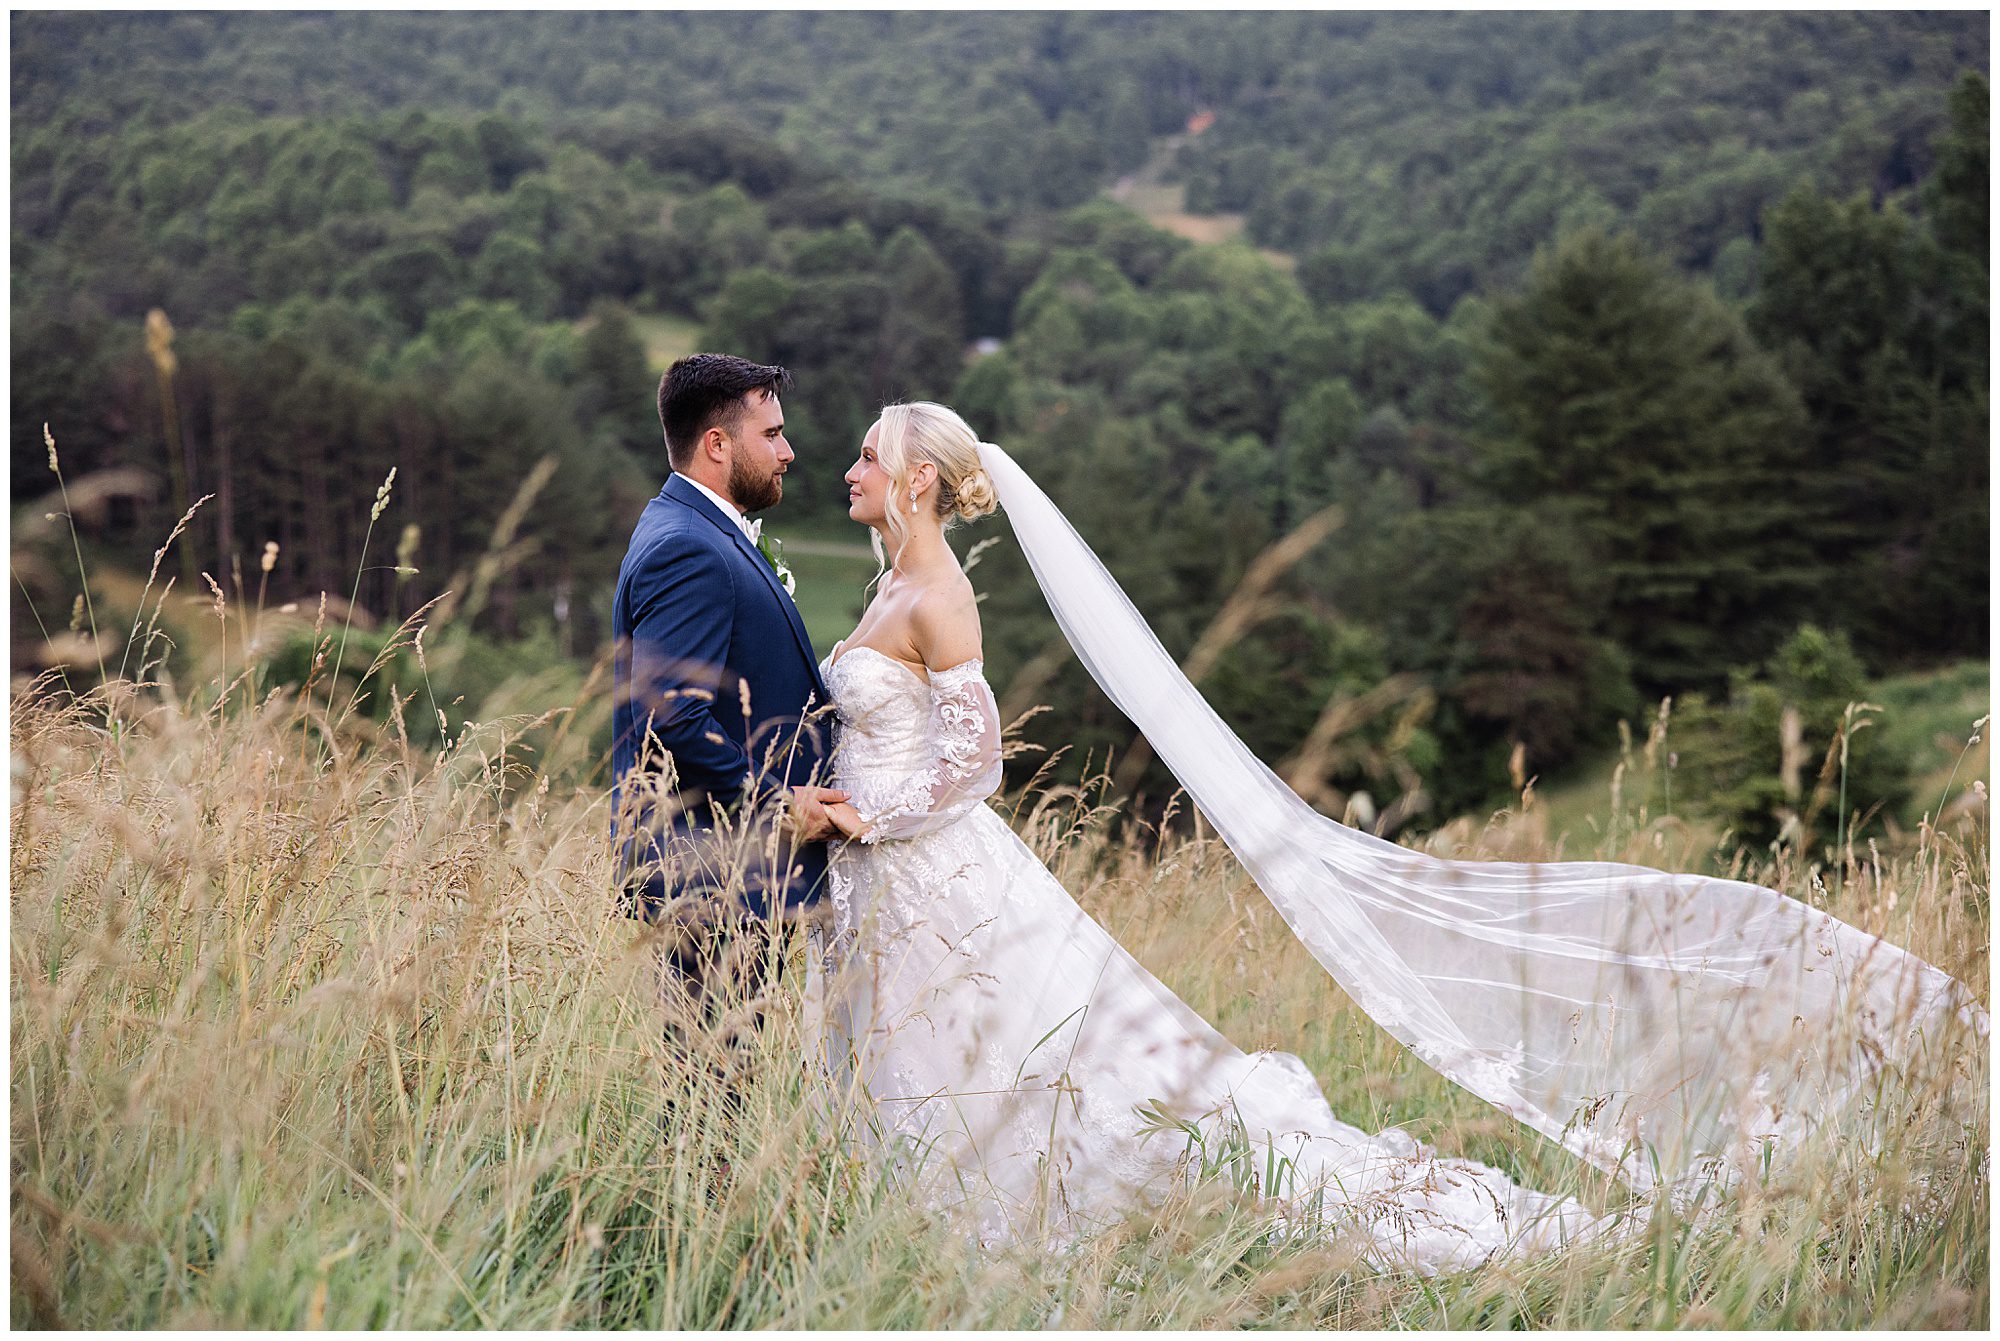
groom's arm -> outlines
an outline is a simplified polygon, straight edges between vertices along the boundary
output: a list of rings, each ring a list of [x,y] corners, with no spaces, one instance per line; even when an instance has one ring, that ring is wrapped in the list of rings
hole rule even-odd
[[[673,757],[683,786],[702,780],[711,799],[724,806],[738,801],[751,764],[742,744],[729,738],[713,709],[729,656],[735,595],[726,559],[711,548],[694,541],[668,542],[655,551],[635,584],[632,628],[634,683],[642,718],[650,715],[650,732]]]

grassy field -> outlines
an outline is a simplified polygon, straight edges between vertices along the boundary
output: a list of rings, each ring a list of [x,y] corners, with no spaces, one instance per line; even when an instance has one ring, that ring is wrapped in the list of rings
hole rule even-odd
[[[1898,675],[1873,684],[1869,691],[1871,700],[1882,705],[1880,729],[1894,745],[1909,744],[1916,760],[1914,797],[1898,818],[1902,829],[1914,832],[1925,813],[1937,813],[1948,786],[1956,796],[1967,779],[1991,777],[1991,732],[1980,732],[1978,742],[1967,751],[1965,724],[1991,712],[1990,664],[1982,661],[1968,661],[1940,670]]]
[[[696,351],[699,334],[698,323],[674,315],[634,313],[633,323],[645,345],[648,365],[656,373],[663,372],[674,361]]]
[[[796,577],[795,601],[818,653],[824,656],[855,627],[864,607],[864,590],[878,567],[865,541],[856,541],[853,536],[864,533],[857,526],[844,533],[796,532],[783,526],[776,517],[770,523],[771,533],[782,538],[783,552]]]
[[[1984,661],[1966,661],[1945,668],[1892,676],[1869,685],[1868,700],[1881,706],[1876,728],[1899,754],[1907,749],[1914,762],[1912,797],[1899,813],[1888,816],[1888,839],[1892,847],[1913,840],[1925,819],[1937,815],[1948,796],[1960,798],[1971,781],[1991,776],[1990,732],[1973,732],[1970,725],[1990,710],[1990,666]],[[1570,772],[1567,777],[1536,787],[1533,805],[1552,850],[1567,853],[1591,851],[1608,836],[1607,822],[1623,802],[1672,817],[1669,833],[1691,870],[1724,837],[1721,823],[1687,813],[1685,792],[1676,807],[1669,793],[1668,769],[1647,773],[1649,790],[1635,794],[1618,772],[1621,755],[1615,751]],[[1661,746],[1670,749],[1672,724]],[[1719,857],[1710,867],[1726,867],[1727,860]]]
[[[805,1080],[797,993],[781,991],[763,1032],[699,1057],[662,1046],[648,946],[609,910],[606,796],[576,787],[595,698],[545,713],[484,718],[435,756],[405,748],[317,686],[306,696],[102,690],[81,706],[18,682],[13,689],[10,943],[13,1323],[73,1327],[1983,1327],[1990,1313],[1984,1127],[1956,1149],[1839,1153],[1795,1171],[1696,1230],[1665,1213],[1625,1246],[1429,1279],[1365,1270],[1337,1243],[1275,1242],[1253,1204],[1202,1186],[1062,1257],[975,1254],[852,1155]],[[1437,1078],[1343,999],[1217,843],[1190,833],[1113,837],[1103,796],[1053,792],[1007,798],[1016,826],[1085,905],[1193,1006],[1245,1047],[1282,1046],[1306,1058],[1341,1117],[1369,1129],[1396,1122],[1448,1153],[1470,1153],[1547,1187],[1603,1196],[1568,1156]],[[1988,816],[1982,805],[1888,859],[1879,885],[1852,879],[1841,916],[1879,930],[1899,895],[1905,944],[1985,992]],[[1660,863],[1669,818],[1639,808],[1655,778],[1639,777],[1595,854]],[[1439,836],[1474,856],[1546,855],[1547,836],[1534,812]],[[1935,1219],[1913,1219],[1897,1191],[1923,1177],[1941,1200]],[[743,1088],[743,1111],[723,1111],[705,1067],[714,1063]],[[1790,860],[1752,876],[1808,897],[1802,864]]]
[[[875,577],[878,565],[865,538],[868,533],[858,526],[801,528],[786,527],[781,514],[772,514],[769,533],[781,539],[784,556],[797,578],[795,599],[817,652],[823,656],[852,631],[865,608],[869,584]],[[968,540],[964,531],[953,532],[952,544],[962,561],[977,538]]]

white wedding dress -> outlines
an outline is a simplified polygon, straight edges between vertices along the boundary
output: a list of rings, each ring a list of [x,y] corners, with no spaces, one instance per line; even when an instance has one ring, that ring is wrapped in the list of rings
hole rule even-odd
[[[1704,1191],[1771,1176],[1817,1141],[1872,1151],[1917,1139],[1898,1098],[1954,1074],[1920,1141],[1933,1151],[1985,1131],[1987,1010],[1961,981],[1830,913],[1748,882],[1607,861],[1460,861],[1419,852],[1319,815],[1249,751],[1190,683],[1086,543],[1007,452],[982,442],[979,458],[1056,621],[1093,680],[1136,725],[1298,938],[1359,1008],[1437,1072],[1640,1194],[1712,1206]],[[1377,1263],[1433,1272],[1600,1235],[1614,1227],[1573,1201],[1522,1188],[1485,1165],[1438,1157],[1395,1129],[1371,1135],[1339,1121],[1296,1056],[1241,1053],[1166,989],[1079,908],[985,800],[1001,782],[998,710],[977,661],[937,672],[929,680],[872,648],[838,649],[822,668],[841,724],[834,775],[875,829],[838,850],[829,867],[833,929],[807,985],[834,1089],[857,1099],[879,1149],[909,1173],[933,1204],[963,1206],[985,1238],[1071,1237],[1169,1190],[1196,1128],[1205,1163],[1250,1173],[1285,1225],[1330,1229]]]
[[[808,995],[832,1089],[853,1101],[868,1142],[935,1207],[962,1210],[981,1241],[1065,1241],[1168,1193],[1190,1147],[1185,1130],[1161,1123],[1163,1116],[1197,1125],[1212,1163],[1234,1134],[1240,1183],[1252,1178],[1286,1225],[1313,1225],[1343,1237],[1375,1264],[1429,1271],[1475,1265],[1505,1251],[1541,1252],[1602,1227],[1580,1204],[1521,1188],[1487,1165],[1436,1156],[1400,1130],[1369,1134],[1337,1120],[1303,1062],[1287,1052],[1242,1053],[1184,1004],[1084,912],[986,800],[1001,782],[998,708],[977,660],[934,673],[927,684],[903,663],[859,645],[822,663],[842,727],[834,777],[874,829],[836,852],[828,870],[834,919],[809,972]]]

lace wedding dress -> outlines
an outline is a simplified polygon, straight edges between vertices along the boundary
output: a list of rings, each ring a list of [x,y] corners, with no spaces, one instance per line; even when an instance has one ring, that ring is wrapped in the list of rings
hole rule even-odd
[[[1283,1223],[1337,1234],[1375,1264],[1431,1271],[1475,1265],[1502,1253],[1543,1251],[1605,1227],[1578,1203],[1525,1189],[1485,1164],[1440,1157],[1395,1128],[1373,1135],[1337,1120],[1303,1062],[1286,1052],[1243,1053],[1186,1006],[1089,917],[985,800],[1001,782],[998,708],[977,660],[933,673],[927,683],[893,657],[856,645],[821,665],[842,726],[835,778],[873,829],[837,852],[828,869],[834,918],[808,973],[808,1008],[818,1024],[829,1085],[855,1102],[876,1154],[891,1159],[933,1207],[962,1211],[982,1241],[1065,1241],[1166,1194],[1183,1173],[1190,1123],[1210,1156],[1230,1146]]]
[[[1872,1152],[1908,1142],[1949,1159],[1987,1128],[1986,1008],[1962,982],[1883,939],[1765,886],[1614,861],[1460,861],[1417,851],[1319,815],[1247,749],[1190,682],[1089,547],[1019,464],[994,443],[978,449],[1010,528],[1070,646],[1101,690],[1136,725],[1297,937],[1362,1011],[1437,1072],[1640,1194],[1708,1206],[1745,1178],[1769,1178],[1817,1145]],[[834,928],[820,971],[808,975],[831,1069],[874,1119],[873,1136],[936,1203],[964,1206],[986,1237],[1071,1236],[1171,1187],[1194,1128],[1207,1154],[1237,1149],[1286,1223],[1332,1228],[1378,1263],[1436,1271],[1601,1234],[1612,1227],[1574,1202],[1519,1187],[1490,1167],[1436,1156],[1396,1130],[1370,1135],[1338,1121],[1297,1057],[1238,1051],[1167,990],[1080,909],[983,799],[999,786],[999,720],[977,661],[922,678],[893,658],[857,645],[823,667],[843,728],[835,776],[875,827],[829,865]],[[1916,1126],[1902,1099],[1942,1084],[1942,1102]]]

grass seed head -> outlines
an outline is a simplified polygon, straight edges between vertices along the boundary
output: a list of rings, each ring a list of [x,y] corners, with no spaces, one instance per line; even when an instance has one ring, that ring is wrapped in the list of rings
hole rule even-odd
[[[397,473],[397,467],[392,467],[378,489],[370,515],[371,524],[378,519],[382,512],[385,511],[390,499],[393,483]]]
[[[161,377],[172,377],[177,370],[177,360],[172,350],[172,345],[175,333],[173,326],[163,310],[155,308],[150,310],[146,318],[146,335],[148,351]]]

